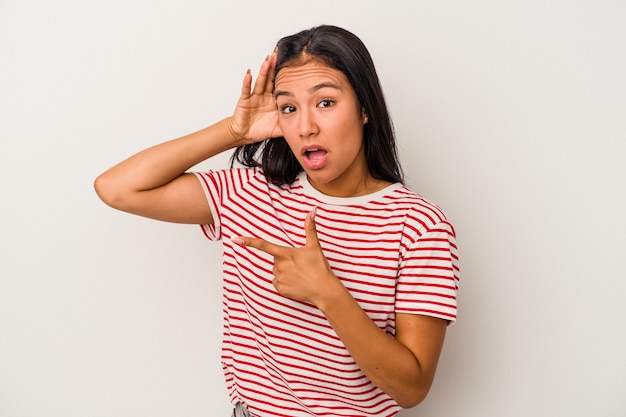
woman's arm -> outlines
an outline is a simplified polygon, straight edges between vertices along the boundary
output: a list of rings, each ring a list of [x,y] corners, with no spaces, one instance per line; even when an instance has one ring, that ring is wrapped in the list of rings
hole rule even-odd
[[[253,247],[274,256],[273,284],[279,293],[285,297],[313,303],[321,310],[360,368],[371,381],[395,400],[402,407],[407,408],[417,405],[425,398],[432,384],[447,328],[447,321],[432,317],[409,314],[396,314],[396,336],[391,337],[373,322],[332,271],[318,242],[313,211],[305,219],[306,246],[296,248],[283,247],[258,238],[242,237],[232,239],[235,244]]]
[[[96,192],[105,203],[117,209],[142,216],[171,222],[186,223],[211,224],[213,220],[204,192],[198,180],[186,171],[200,162],[232,148],[280,135],[277,120],[276,104],[272,93],[273,83],[271,79],[276,57],[273,53],[263,63],[253,89],[250,71],[246,72],[243,83],[241,93],[234,115],[200,131],[151,147],[136,154],[109,169],[97,178],[94,185]]]
[[[99,176],[95,182],[95,189],[102,201],[114,208],[142,216],[167,221],[183,223],[197,223],[212,224],[213,220],[204,192],[194,175],[184,173],[191,167],[202,161],[231,148],[235,141],[229,132],[227,118],[216,124],[192,134],[157,145],[142,151],[114,166]]]
[[[365,375],[382,390],[392,397],[402,408],[410,408],[420,403],[428,394],[434,378],[448,323],[441,319],[421,315],[405,314],[396,314],[396,338],[391,337],[375,325],[341,283],[338,281],[337,289],[328,294],[333,294],[333,298],[326,298],[323,304],[318,305]]]

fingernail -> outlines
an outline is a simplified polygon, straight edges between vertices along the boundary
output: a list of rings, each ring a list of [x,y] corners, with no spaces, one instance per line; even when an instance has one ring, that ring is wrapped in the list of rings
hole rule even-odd
[[[236,244],[241,246],[244,245],[244,240],[240,237],[234,237],[236,238],[232,238],[231,241]]]
[[[315,218],[317,206],[313,207],[313,208],[310,213],[311,217],[312,220],[316,219]]]

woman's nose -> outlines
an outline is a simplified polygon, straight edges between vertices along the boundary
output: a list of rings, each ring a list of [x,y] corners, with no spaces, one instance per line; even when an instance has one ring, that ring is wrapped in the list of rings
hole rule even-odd
[[[301,110],[300,112],[299,125],[299,133],[302,138],[306,138],[314,135],[318,133],[318,126],[315,119],[313,112]]]

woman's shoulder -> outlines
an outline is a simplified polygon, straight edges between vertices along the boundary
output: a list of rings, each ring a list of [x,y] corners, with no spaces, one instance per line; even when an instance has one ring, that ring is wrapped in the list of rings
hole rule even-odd
[[[407,218],[417,222],[428,228],[444,223],[451,223],[444,209],[432,200],[417,192],[406,184],[395,190],[394,195],[398,207],[403,207],[407,213]]]
[[[195,174],[200,176],[211,177],[224,180],[238,178],[246,181],[252,178],[258,178],[266,181],[265,175],[260,167],[244,167],[239,166],[235,167],[221,168],[215,169],[211,169],[204,171],[192,172]]]

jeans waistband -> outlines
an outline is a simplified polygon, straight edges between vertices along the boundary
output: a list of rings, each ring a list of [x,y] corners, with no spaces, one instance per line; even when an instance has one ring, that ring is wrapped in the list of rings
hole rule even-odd
[[[233,411],[232,417],[250,417],[250,414],[243,404],[244,403],[238,402],[237,402]]]

